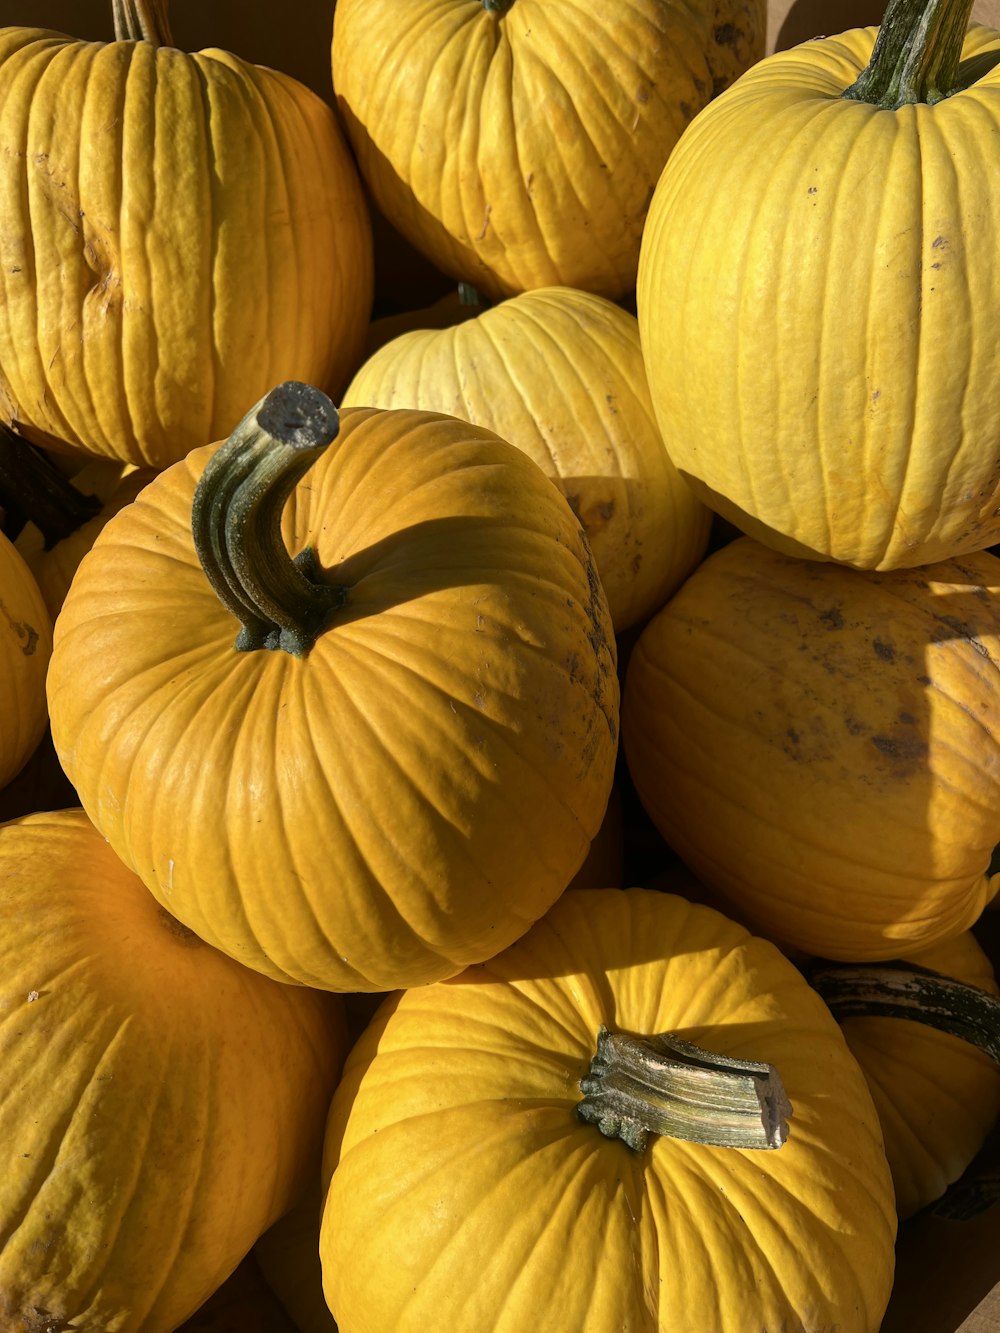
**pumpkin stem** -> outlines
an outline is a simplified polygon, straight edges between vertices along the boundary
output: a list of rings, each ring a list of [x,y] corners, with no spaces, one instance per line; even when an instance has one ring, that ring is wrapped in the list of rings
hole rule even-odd
[[[511,7],[513,0],[482,0],[483,8],[488,12],[494,12],[501,16]]]
[[[814,966],[809,973],[809,979],[838,1020],[856,1016],[893,1017],[917,1021],[971,1043],[1000,1064],[1000,998],[978,988],[909,962],[892,961],[870,966],[826,964]]]
[[[337,435],[340,420],[333,404],[321,391],[297,382],[287,382],[270,391],[247,414],[209,461],[196,488],[192,508],[192,526],[195,548],[205,574],[223,605],[242,625],[235,642],[236,650],[279,649],[304,657],[328,623],[332,612],[344,604],[347,590],[314,581],[316,561],[310,548],[292,560],[281,537],[281,512],[296,483]]]
[[[912,103],[933,104],[951,95],[961,87],[958,66],[974,0],[889,0],[868,66],[842,95],[845,99],[862,101],[883,109],[893,110]]]
[[[587,1075],[579,1082],[585,1098],[575,1108],[580,1118],[596,1125],[603,1135],[620,1138],[637,1153],[644,1150],[649,1132],[708,1145],[752,1149],[780,1148],[786,1140],[792,1110],[777,1070],[769,1064],[744,1061],[709,1052],[668,1033],[644,1038],[611,1033],[603,1025],[598,1031],[596,1052]]]
[[[168,18],[168,0],[112,0],[112,7],[115,37],[118,41],[146,41],[156,47],[173,45]]]
[[[46,456],[4,425],[0,425],[0,507],[4,510],[3,531],[12,541],[28,520],[42,532],[46,551],[73,532],[100,511],[101,503],[97,497],[83,494]]]

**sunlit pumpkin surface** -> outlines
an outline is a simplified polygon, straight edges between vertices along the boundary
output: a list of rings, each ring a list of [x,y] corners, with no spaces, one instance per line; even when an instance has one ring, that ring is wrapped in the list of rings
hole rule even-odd
[[[917,566],[989,546],[1000,538],[1000,380],[998,224],[1000,217],[1000,34],[975,26],[966,37],[961,89],[936,104],[911,104],[894,111],[840,98],[871,58],[876,29],[860,29],[777,53],[760,62],[699,115],[672,154],[656,189],[642,241],[637,290],[638,315],[654,408],[677,465],[700,496],[746,532],[787,552],[879,569]]]
[[[564,493],[586,530],[618,634],[656,611],[701,558],[708,541],[710,514],[676,473],[653,417],[635,318],[605,298],[567,288],[546,288],[514,297],[453,328],[410,332],[377,351],[359,370],[345,392],[343,403],[387,408],[412,407],[448,413],[491,429],[530,456]]]
[[[326,1296],[342,1333],[412,1333],[432,1327],[454,1333],[522,1333],[526,1329],[637,1333],[745,1333],[752,1329],[837,1329],[844,1333],[873,1333],[880,1323],[892,1279],[895,1224],[892,1188],[875,1113],[864,1080],[826,1006],[778,950],[710,909],[649,890],[567,892],[529,934],[498,957],[448,981],[388,999],[353,1050],[334,1099],[327,1135],[324,1172],[330,1180],[320,1243]],[[575,1110],[600,1025],[635,1034],[675,1033],[709,1050],[776,1065],[793,1108],[788,1140],[779,1150],[720,1149],[653,1135],[642,1156],[577,1118]]]
[[[893,958],[948,938],[973,925],[999,881],[988,871],[1000,824],[1000,560],[985,552],[921,569],[872,573],[786,556],[743,537],[710,556],[645,628],[629,660],[622,719],[624,752],[639,796],[662,834],[704,884],[722,892],[742,921],[809,954],[852,961]]]
[[[360,351],[370,307],[373,281],[370,225],[356,170],[329,106],[294,79],[217,50],[188,53],[143,41],[85,42],[35,28],[0,28],[0,400],[0,415],[37,443],[59,442],[92,453],[159,468],[224,435],[253,401],[282,379],[297,377],[340,391]]]
[[[236,652],[237,622],[222,608],[198,564],[189,530],[193,489],[209,451],[197,451],[154,481],[131,507],[112,518],[81,565],[64,607],[48,686],[54,743],[84,806],[104,835],[169,910],[209,942],[272,976],[336,990],[380,990],[438,979],[495,953],[525,931],[571,881],[602,821],[612,783],[619,728],[615,645],[607,607],[581,528],[562,496],[526,456],[487,431],[432,413],[345,411],[340,436],[299,483],[284,517],[289,551],[314,546],[325,581],[345,586],[348,600],[304,659],[281,651]]]
[[[36,815],[0,826],[0,1323],[9,1330],[82,1329],[113,1333],[170,1333],[218,1288],[263,1230],[292,1206],[314,1169],[324,1117],[347,1042],[340,998],[276,984],[210,949],[164,911],[78,810]]]
[[[337,102],[366,182],[381,212],[438,268],[494,297],[548,285],[574,285],[615,299],[634,289],[640,238],[653,188],[670,151],[694,114],[764,52],[764,0],[720,0],[716,4],[676,5],[654,0],[595,6],[572,0],[339,0],[334,16],[332,70]]]

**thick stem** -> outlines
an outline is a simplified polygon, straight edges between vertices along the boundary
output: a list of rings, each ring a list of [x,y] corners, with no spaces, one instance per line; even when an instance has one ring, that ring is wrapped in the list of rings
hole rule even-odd
[[[793,1112],[776,1069],[772,1065],[729,1058],[700,1048],[669,1033],[640,1038],[621,1033],[613,1034],[603,1027],[598,1032],[596,1053],[580,1086],[585,1095],[576,1108],[577,1114],[609,1137],[618,1137],[638,1153],[645,1148],[649,1132],[708,1145],[752,1149],[780,1148],[788,1136],[787,1120]]]
[[[116,41],[133,41],[144,40],[155,46],[173,46],[168,17],[168,0],[112,0],[113,21]]]
[[[815,967],[809,971],[809,979],[838,1020],[858,1016],[896,1017],[916,1021],[974,1044],[1000,1064],[1000,999],[978,988],[907,962],[888,962],[869,966],[829,964]]]
[[[281,537],[281,512],[295,485],[338,433],[339,419],[332,402],[318,390],[297,382],[285,382],[260,400],[246,415],[208,463],[197,486],[192,507],[192,529],[196,551],[206,575],[223,605],[242,625],[234,645],[238,650],[281,649],[299,657],[306,655],[334,611],[346,601],[346,589],[312,581],[315,559],[309,550],[292,560]]]
[[[868,66],[842,95],[845,99],[862,101],[883,109],[893,110],[912,103],[935,104],[958,90],[961,53],[974,0],[889,0]]]
[[[97,497],[81,493],[62,472],[39,451],[7,427],[0,424],[0,506],[5,512],[3,531],[12,541],[26,520],[32,522],[43,534],[46,549],[51,549],[56,543],[69,535],[100,511],[101,503]]]
[[[514,0],[482,0],[483,7],[486,11],[495,13],[501,17],[513,4]]]

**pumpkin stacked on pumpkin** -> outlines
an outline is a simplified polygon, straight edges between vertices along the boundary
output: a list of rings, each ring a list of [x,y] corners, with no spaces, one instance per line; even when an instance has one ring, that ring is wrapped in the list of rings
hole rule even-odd
[[[764,63],[723,91],[762,52],[762,5],[696,7],[685,21],[651,0],[599,19],[556,5],[523,24],[518,6],[433,0],[419,13],[340,0],[334,31],[333,82],[366,187],[391,221],[447,273],[475,282],[495,307],[438,313],[444,329],[365,343],[372,247],[359,181],[328,108],[290,80],[217,51],[188,56],[168,46],[163,3],[115,0],[120,41],[85,45],[40,30],[0,29],[0,132],[29,145],[0,180],[1,240],[32,259],[1,266],[0,413],[35,444],[149,465],[73,545],[71,584],[48,595],[57,620],[46,694],[56,750],[85,810],[38,814],[0,827],[4,968],[3,1136],[19,1156],[0,1195],[4,1318],[167,1332],[189,1315],[264,1231],[297,1202],[298,1218],[260,1243],[277,1283],[313,1282],[299,1318],[352,1333],[438,1327],[445,1333],[508,1333],[531,1324],[579,1330],[825,1326],[875,1333],[890,1293],[896,1224],[962,1172],[1000,1106],[996,982],[967,934],[995,889],[989,854],[1000,838],[993,744],[999,631],[991,474],[980,441],[991,430],[988,360],[968,359],[950,454],[926,446],[953,397],[894,381],[860,434],[862,462],[911,432],[914,463],[869,475],[843,453],[862,406],[831,411],[829,382],[884,370],[880,337],[862,342],[863,373],[815,357],[795,320],[821,204],[775,248],[731,214],[738,259],[725,262],[726,217],[696,199],[689,167],[774,79],[785,106],[793,63]],[[722,911],[649,889],[566,891],[616,816],[623,759],[646,810]],[[48,613],[21,561],[13,629],[31,627],[43,654],[21,671],[11,777],[43,729]],[[977,1109],[942,1142],[869,1059],[878,1043],[909,1076],[943,1075]],[[866,64],[874,33],[819,44],[805,102],[829,110],[849,63]],[[382,98],[359,52],[361,13],[400,81],[421,94],[409,109]],[[331,1097],[345,1049],[342,997],[387,992]],[[935,87],[966,86],[1000,37],[974,34],[957,75],[952,41]],[[701,497],[752,531],[702,562],[710,519]],[[930,1034],[886,1008],[886,989],[946,1016]],[[734,316],[774,301],[778,342],[754,341]],[[817,439],[767,437],[797,394]],[[808,962],[812,956],[913,967],[863,976]],[[766,155],[754,217],[787,180]],[[681,292],[663,250],[684,244],[692,286]],[[734,332],[705,336],[705,301],[733,315]],[[770,349],[805,354],[784,385]],[[449,124],[435,125],[433,91],[451,88]],[[637,285],[638,320],[614,303]],[[863,79],[853,123],[871,124]],[[980,355],[978,307],[966,342]],[[619,756],[619,671],[626,677]]]

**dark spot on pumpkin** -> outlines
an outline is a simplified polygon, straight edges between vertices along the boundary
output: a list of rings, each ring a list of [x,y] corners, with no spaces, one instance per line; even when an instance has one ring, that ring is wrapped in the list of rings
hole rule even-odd
[[[199,947],[203,942],[195,933],[174,917],[162,906],[157,907],[157,916],[160,923],[178,942],[187,947]]]
[[[818,192],[818,187],[810,186],[807,190],[807,195],[816,195]]]
[[[32,656],[36,649],[39,639],[38,631],[28,624],[21,622],[14,622],[12,627],[19,638],[24,640],[21,650],[24,656]]]
[[[597,509],[598,514],[603,521],[607,522],[613,517],[615,510],[615,504],[613,500],[607,500],[598,504]]]
[[[635,96],[637,101],[641,104],[645,104],[649,101],[650,93],[648,87],[641,86],[637,88]]]
[[[925,687],[931,686],[932,682],[931,677],[925,674],[921,674],[916,677],[917,683]]]
[[[713,31],[713,38],[717,45],[735,48],[743,34],[735,24],[725,23],[716,26]]]
[[[685,121],[689,121],[693,119],[695,111],[687,101],[679,101],[679,109]]]
[[[896,655],[895,650],[892,644],[879,639],[875,639],[872,646],[876,655],[882,660],[886,662],[894,662]]]
[[[945,237],[939,234],[932,242],[932,248],[939,249],[946,245],[947,241]]]
[[[927,744],[917,737],[894,737],[882,735],[872,736],[872,742],[881,753],[896,761],[913,761],[923,758],[927,753]]]
[[[844,621],[843,615],[839,607],[833,607],[819,614],[819,619],[828,629],[835,630],[843,629]]]
[[[578,519],[580,518],[580,502],[581,498],[579,494],[572,494],[566,493],[565,497],[571,509]]]
[[[713,76],[712,87],[712,98],[717,97],[730,86],[730,80],[723,76]]]
[[[795,729],[790,727],[787,729],[786,736],[797,746],[800,740],[800,735]]]
[[[637,553],[632,560],[631,565],[632,572],[637,575],[640,569],[642,561],[642,553]]]
[[[866,730],[864,723],[849,714],[844,720],[847,731],[852,735],[856,736],[864,734]]]
[[[906,711],[900,711],[898,715],[899,721],[907,725],[916,725],[917,719],[910,713]]]

